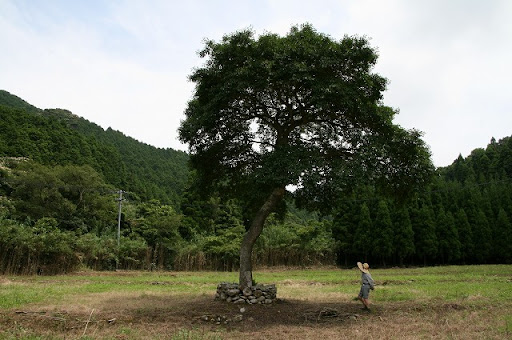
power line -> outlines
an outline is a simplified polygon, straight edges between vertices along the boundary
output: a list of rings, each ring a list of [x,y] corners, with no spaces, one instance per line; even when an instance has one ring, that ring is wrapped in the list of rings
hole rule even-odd
[[[426,194],[429,195],[433,193],[452,192],[457,191],[461,191],[466,190],[471,188],[480,187],[490,186],[496,184],[511,182],[512,178],[502,180],[492,181],[481,183],[467,184],[459,182],[452,181],[448,181],[445,183],[453,183],[460,184],[460,187],[455,188],[449,187],[441,189],[420,191],[418,194],[422,195]],[[342,200],[337,201],[337,203],[353,203],[366,202],[377,201],[383,198],[379,197],[366,198],[358,198]]]
[[[453,183],[460,184],[460,187],[456,188],[448,187],[450,188],[425,191],[425,193],[445,192],[450,191],[457,191],[464,190],[470,188],[478,187],[489,186],[494,184],[505,183],[512,181],[512,177],[507,179],[499,180],[480,183],[468,184],[460,182],[454,181],[447,181],[444,183]]]

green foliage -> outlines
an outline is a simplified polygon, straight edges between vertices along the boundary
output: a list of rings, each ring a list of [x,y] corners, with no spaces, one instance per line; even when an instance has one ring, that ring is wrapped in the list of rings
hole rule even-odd
[[[495,258],[501,262],[508,263],[512,263],[510,256],[507,254],[512,254],[512,226],[509,218],[507,214],[503,208],[500,208],[494,230],[493,237],[494,242],[493,247],[493,253]]]
[[[183,228],[187,237],[187,243],[180,251],[175,261],[175,267],[181,269],[207,269],[236,270],[239,263],[239,252],[242,236],[245,231],[240,208],[234,201],[229,201],[222,203],[219,198],[210,198],[209,202],[187,200],[183,207],[185,213],[183,220],[185,224]]]
[[[433,218],[433,213],[431,207],[425,202],[413,216],[413,227],[415,238],[416,250],[419,257],[423,259],[423,260],[426,265],[427,259],[435,258],[438,250],[438,242],[435,231],[435,224]]]
[[[395,218],[393,222],[394,230],[394,248],[399,260],[399,264],[403,265],[405,258],[414,254],[415,252],[414,237],[414,233],[408,210],[405,206],[399,206],[396,211]]]
[[[225,209],[221,209],[214,220],[214,229],[213,234],[205,237],[204,240],[203,247],[205,254],[212,256],[222,262],[225,269],[236,269],[238,266],[238,257],[242,236],[245,231],[241,218],[240,211],[236,210],[233,205],[229,205]]]
[[[4,90],[0,90],[0,105],[2,105],[13,108],[21,109],[24,111],[39,114],[43,111],[33,106],[22,99],[16,96],[15,96]]]
[[[474,248],[474,257],[478,263],[485,263],[489,258],[491,254],[492,244],[492,236],[490,227],[486,216],[482,210],[478,209],[475,218],[473,222],[473,233],[474,239],[478,241],[478,246]]]
[[[195,69],[189,79],[196,84],[194,97],[189,103],[179,130],[181,140],[189,145],[191,164],[197,174],[197,183],[204,197],[218,194],[223,200],[234,199],[241,205],[247,232],[242,239],[240,250],[240,287],[251,285],[253,246],[262,232],[266,218],[272,213],[282,209],[287,185],[298,187],[293,196],[305,206],[324,212],[330,212],[338,197],[370,182],[375,184],[380,192],[390,191],[403,197],[427,183],[433,170],[429,152],[418,131],[408,131],[392,123],[396,110],[381,105],[382,94],[385,90],[387,80],[372,71],[378,57],[365,38],[345,36],[341,41],[335,41],[328,36],[317,32],[311,25],[294,26],[284,37],[267,33],[255,38],[252,31],[246,30],[227,35],[219,42],[207,41],[199,56],[207,59],[202,67]]]
[[[446,263],[445,261],[452,263],[458,260],[460,256],[460,252],[461,242],[460,243],[458,232],[455,225],[455,221],[451,213],[452,212],[445,213],[444,208],[441,208],[437,215],[436,222],[436,236],[438,240],[438,246],[439,256],[442,264]]]
[[[373,232],[368,240],[369,241],[371,240],[372,249],[371,249],[373,256],[381,258],[384,265],[386,260],[390,258],[393,252],[393,226],[387,204],[385,200],[380,200],[378,203],[377,213],[373,225]]]
[[[416,131],[406,131],[392,124],[394,111],[379,105],[387,80],[372,71],[378,57],[366,39],[346,36],[337,42],[308,25],[294,27],[283,37],[269,33],[262,35],[256,39],[251,31],[240,31],[224,37],[221,42],[208,41],[200,56],[208,59],[205,65],[195,70],[190,78],[196,85],[196,92],[186,111],[186,117],[180,128],[180,138],[190,146],[192,164],[203,188],[220,188],[220,194],[233,194],[248,206],[250,219],[274,189],[291,184],[299,185],[297,196],[308,202],[321,202],[323,208],[328,208],[340,192],[352,187],[355,179],[387,177],[381,182],[395,185],[405,192],[426,180],[432,168],[427,149]]]
[[[64,110],[39,110],[1,91],[0,103],[11,101],[10,107],[0,106],[0,274],[53,274],[72,271],[84,267],[98,270],[129,269],[194,269],[236,270],[239,263],[238,251],[248,220],[247,207],[254,201],[225,199],[219,192],[204,199],[200,194],[199,182],[193,176],[185,193],[179,174],[188,155],[143,145],[113,130],[106,131]],[[493,141],[486,148],[476,149],[465,159],[461,156],[449,167],[438,169],[436,179],[427,190],[417,193],[412,200],[396,200],[378,187],[380,183],[354,179],[354,191],[341,195],[340,187],[323,186],[325,178],[319,177],[318,195],[327,201],[316,206],[323,212],[333,210],[333,216],[298,209],[290,199],[286,203],[290,212],[271,215],[254,249],[254,262],[259,265],[306,265],[339,263],[349,268],[361,259],[374,264],[421,264],[512,263],[512,228],[510,220],[512,210],[511,137]],[[120,248],[116,239],[117,209],[112,184],[133,188],[123,205]],[[275,164],[268,171],[275,172],[288,161],[269,158],[263,164]],[[271,174],[262,173],[256,179],[258,184]],[[264,185],[247,193],[257,196]],[[151,159],[160,159],[161,166],[151,163]],[[169,172],[171,162],[177,169]],[[177,192],[166,187],[176,185]]]
[[[77,239],[75,247],[77,254],[79,257],[82,265],[95,270],[115,270],[117,261],[118,261],[116,240],[112,235],[98,236],[92,233],[88,233],[83,235]]]
[[[44,217],[51,217],[57,219],[59,228],[69,230],[73,230],[81,233],[93,230],[104,230],[111,221],[115,207],[111,198],[104,195],[110,189],[90,166],[75,166],[71,165],[52,167],[43,166],[32,162],[20,164],[13,172],[12,182],[13,191],[11,196],[14,202],[16,210],[15,215],[18,219],[34,221]]]
[[[358,226],[361,216],[360,217],[361,208],[353,193],[345,202],[337,207],[334,214],[332,229],[333,236],[336,241],[336,248],[338,260],[338,263],[348,267],[353,261],[352,255],[355,254],[355,257],[365,256],[359,253],[360,249],[356,250],[353,244],[357,242],[354,238],[355,230]]]
[[[354,233],[353,250],[354,254],[361,257],[365,261],[367,261],[369,256],[372,249],[371,242],[376,237],[371,233],[374,229],[370,214],[370,211],[366,203],[363,203],[361,207],[359,219]]]
[[[0,260],[0,273],[21,274],[52,274],[71,271],[76,269],[79,264],[79,260],[73,251],[72,246],[74,235],[69,232],[60,230],[56,227],[57,221],[52,218],[45,218],[40,220],[32,227],[20,224],[14,221],[0,217]]]
[[[161,205],[160,202],[154,200],[149,202],[138,205],[136,213],[136,219],[131,227],[132,232],[140,236],[148,245],[151,249],[151,253],[152,264],[158,268],[163,269],[163,268],[170,269],[172,266],[172,258],[177,253],[181,240],[178,230],[181,222],[181,217],[171,206]]]
[[[101,175],[107,183],[133,193],[133,197],[138,197],[144,200],[157,199],[167,204],[177,207],[188,176],[187,162],[189,157],[186,153],[169,149],[159,149],[137,141],[111,129],[104,130],[97,125],[77,116],[66,110],[58,109],[40,110],[5,91],[0,91],[0,157],[25,157],[47,166],[64,165],[88,165]]]
[[[188,163],[189,157],[186,153],[169,149],[156,148],[133,139],[111,129],[105,131],[96,129],[89,130],[91,125],[85,123],[80,118],[80,124],[76,125],[76,130],[94,138],[104,144],[109,145],[119,153],[121,168],[113,168],[113,174],[122,180],[123,189],[134,193],[143,201],[155,199],[165,204],[171,205],[175,208],[179,207],[180,200],[185,188],[189,174]]]
[[[299,223],[294,215],[287,214],[283,224],[274,214],[267,220],[266,225],[260,237],[257,242],[255,251],[256,263],[267,266],[285,265],[294,266],[302,266],[322,264],[333,264],[335,257],[335,240],[332,235],[332,222],[326,220],[320,221],[310,220]]]
[[[139,237],[121,237],[121,246],[118,250],[116,239],[112,235],[98,236],[92,233],[83,234],[78,236],[72,232],[58,229],[56,220],[52,218],[43,218],[37,221],[33,227],[2,217],[0,221],[0,274],[37,274],[48,275],[72,272],[83,266],[98,270],[112,270],[118,267],[122,269],[144,269],[149,267],[145,260],[147,256],[148,248],[146,241]]]
[[[127,237],[122,237],[120,241],[119,254],[119,267],[125,269],[137,269],[148,268],[147,264],[145,261],[147,257],[149,251],[147,242],[144,238],[140,237],[133,236],[129,238]]]
[[[473,254],[474,245],[473,238],[472,228],[469,222],[466,214],[463,208],[457,211],[456,226],[459,235],[459,239],[461,246],[461,258],[464,264],[468,258],[469,260]]]

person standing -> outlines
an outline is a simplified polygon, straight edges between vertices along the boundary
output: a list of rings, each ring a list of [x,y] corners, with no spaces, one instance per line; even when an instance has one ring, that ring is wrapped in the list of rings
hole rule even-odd
[[[364,310],[370,311],[369,304],[369,297],[370,289],[374,291],[374,282],[369,271],[369,267],[368,263],[357,262],[357,265],[361,272],[361,288],[359,293],[358,298],[364,305]]]

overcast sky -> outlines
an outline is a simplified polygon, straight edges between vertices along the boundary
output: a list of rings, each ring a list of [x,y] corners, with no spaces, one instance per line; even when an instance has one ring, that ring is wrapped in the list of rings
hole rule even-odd
[[[424,132],[424,139],[431,149],[435,166],[449,166],[461,153],[465,158],[474,148],[485,147],[493,136],[497,139],[512,135],[512,1],[508,0],[289,0],[163,0],[159,1],[99,0],[0,0],[0,88],[18,96],[39,108],[64,108],[105,128],[110,127],[138,140],[157,147],[187,150],[177,139],[177,130],[194,86],[187,79],[194,68],[203,62],[196,53],[203,47],[204,38],[219,40],[223,35],[251,27],[258,35],[267,31],[285,35],[293,25],[310,23],[319,31],[339,41],[345,34],[367,36],[380,55],[375,71],[389,80],[388,89],[384,95],[384,103],[400,110],[395,122],[408,129],[415,128]]]

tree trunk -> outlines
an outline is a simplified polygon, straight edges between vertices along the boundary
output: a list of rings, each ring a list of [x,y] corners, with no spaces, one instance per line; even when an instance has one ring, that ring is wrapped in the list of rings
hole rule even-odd
[[[240,249],[240,263],[239,284],[239,288],[242,289],[252,286],[252,254],[253,246],[263,230],[264,223],[269,214],[271,213],[284,196],[285,192],[285,187],[274,188],[272,193],[266,200],[262,206],[258,211],[252,221],[249,229],[243,237]]]

